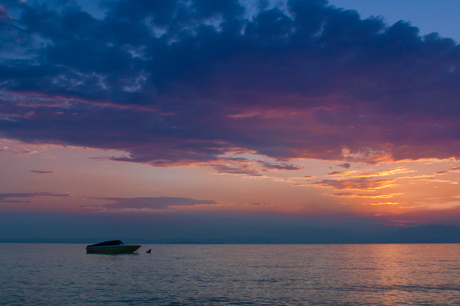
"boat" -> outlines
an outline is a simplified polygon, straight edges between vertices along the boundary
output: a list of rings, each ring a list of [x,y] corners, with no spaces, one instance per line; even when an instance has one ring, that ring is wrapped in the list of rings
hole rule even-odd
[[[122,241],[118,240],[112,240],[110,241],[106,241],[99,243],[87,246],[86,249],[87,254],[128,254],[133,253],[139,249],[142,245],[125,245]]]

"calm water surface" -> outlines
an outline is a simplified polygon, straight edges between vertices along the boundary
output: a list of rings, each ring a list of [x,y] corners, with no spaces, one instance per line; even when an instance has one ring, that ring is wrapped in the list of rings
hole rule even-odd
[[[71,244],[0,244],[0,304],[13,305],[41,305],[122,304],[135,305],[142,304],[165,305],[343,305],[460,305],[460,245],[454,244],[376,245],[143,245],[138,255],[101,255],[85,253],[85,245]],[[152,248],[152,254],[144,253],[148,248]]]

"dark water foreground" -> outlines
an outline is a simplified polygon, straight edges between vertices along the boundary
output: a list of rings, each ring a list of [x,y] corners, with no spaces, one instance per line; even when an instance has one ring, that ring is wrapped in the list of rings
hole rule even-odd
[[[460,244],[392,244],[370,245],[143,245],[138,255],[105,255],[85,254],[85,245],[71,244],[0,244],[0,304],[13,305],[79,305],[83,304],[132,305],[144,304],[165,305],[332,305],[396,305],[447,305],[460,304]],[[144,253],[149,248],[153,248],[151,254]]]

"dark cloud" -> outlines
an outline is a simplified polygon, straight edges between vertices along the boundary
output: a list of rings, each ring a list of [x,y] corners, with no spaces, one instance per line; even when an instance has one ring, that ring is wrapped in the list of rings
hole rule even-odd
[[[234,174],[240,174],[250,176],[261,176],[257,169],[256,169],[250,165],[246,164],[233,165],[219,164],[216,164],[211,166],[219,172],[217,173]]]
[[[294,165],[285,163],[272,163],[261,161],[259,161],[264,167],[267,170],[299,170],[300,168]]]
[[[155,210],[164,209],[168,209],[172,208],[176,206],[193,206],[201,204],[217,204],[213,201],[207,200],[197,200],[188,198],[166,197],[138,197],[134,198],[102,198],[100,199],[113,201],[115,203],[107,204],[104,207],[110,210],[117,210],[132,209],[136,210],[141,209],[151,209]]]
[[[54,171],[38,170],[31,170],[30,172],[37,174],[56,174],[56,172]]]
[[[213,1],[209,0],[175,1],[100,1],[105,16],[98,19],[72,1],[38,1],[28,2],[6,1],[0,8],[0,137],[17,139],[27,142],[57,143],[127,151],[127,155],[112,160],[148,163],[157,166],[216,161],[224,154],[235,150],[253,152],[282,160],[301,157],[334,160],[375,162],[385,156],[395,159],[408,159],[460,157],[460,103],[460,48],[453,40],[434,34],[420,36],[418,28],[402,21],[388,26],[379,18],[361,19],[355,11],[337,9],[320,0],[290,0],[277,8],[270,8],[262,1],[250,12],[235,0]],[[266,169],[295,170],[295,166],[280,163],[275,165],[265,164]],[[247,172],[247,169],[217,166],[220,172]],[[350,163],[342,163],[341,167],[348,169]]]
[[[454,167],[452,168],[451,168],[447,170],[435,172],[435,174],[446,174],[452,172],[460,172],[460,167]]]
[[[252,160],[244,158],[222,158],[214,162],[206,164],[215,169],[218,173],[229,174],[238,174],[250,176],[262,176],[262,172],[277,170],[297,170],[301,169],[296,166],[281,162],[276,163],[272,163],[264,161],[258,160]]]
[[[347,169],[349,169],[351,165],[349,163],[345,163],[343,164],[338,164],[337,166]]]
[[[249,160],[245,158],[225,158],[227,159],[222,159],[215,163],[210,164],[211,167],[215,169],[218,173],[233,174],[240,174],[250,176],[263,176],[260,173],[258,168]]]

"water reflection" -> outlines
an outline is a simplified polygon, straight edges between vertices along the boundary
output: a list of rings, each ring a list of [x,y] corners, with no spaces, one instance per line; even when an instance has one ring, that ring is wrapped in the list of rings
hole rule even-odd
[[[0,244],[0,275],[9,275],[0,279],[0,296],[5,297],[2,303],[11,304],[58,304],[119,303],[138,304],[175,305],[255,304],[259,305],[290,304],[392,305],[399,304],[460,304],[460,265],[456,260],[460,245],[155,245],[143,246],[138,255],[87,255],[83,245],[44,245]],[[144,252],[149,248],[153,249],[151,255]]]

